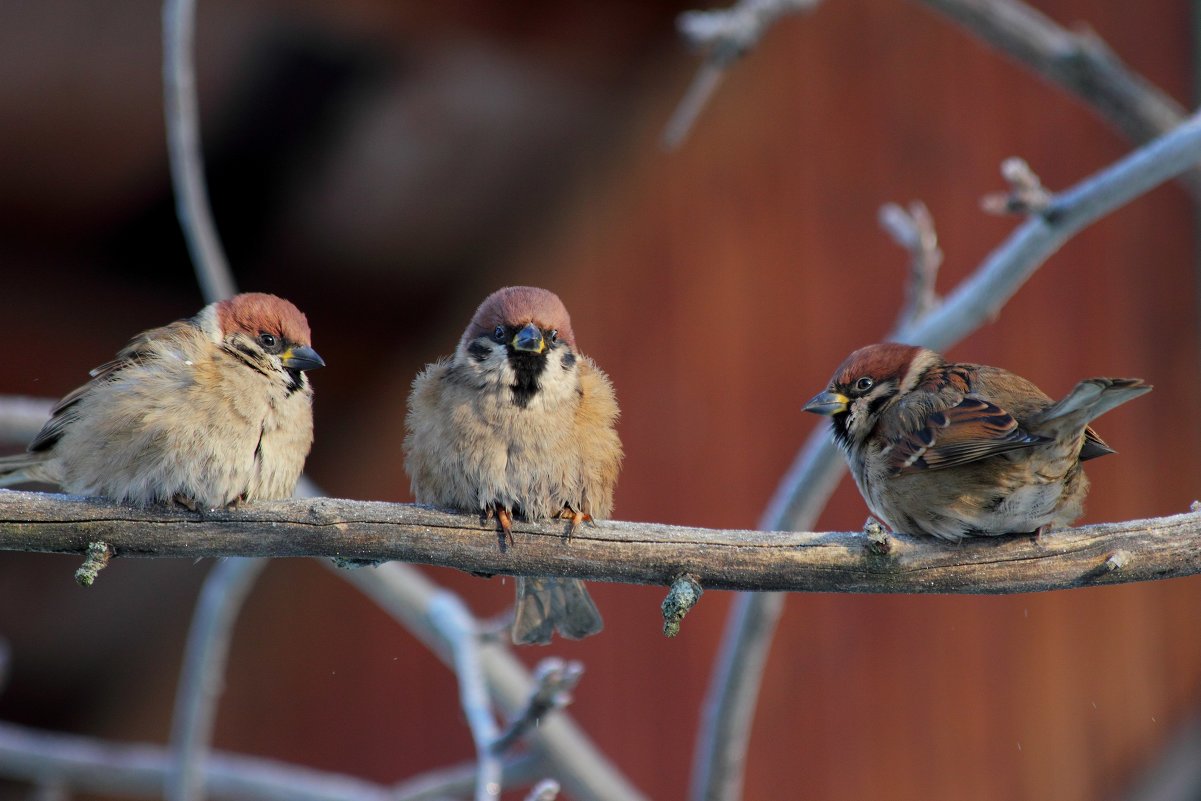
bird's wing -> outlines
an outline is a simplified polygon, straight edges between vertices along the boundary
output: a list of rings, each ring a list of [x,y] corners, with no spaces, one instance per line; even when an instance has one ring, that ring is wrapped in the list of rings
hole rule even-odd
[[[65,430],[78,416],[78,405],[81,399],[100,384],[118,380],[122,371],[134,364],[139,364],[156,353],[160,344],[176,339],[192,325],[189,321],[181,320],[168,325],[146,331],[137,335],[111,360],[90,371],[91,380],[73,390],[62,398],[53,409],[50,418],[27,448],[30,453],[48,450],[60,440]]]
[[[622,445],[614,427],[619,411],[613,387],[607,375],[588,358],[582,357],[580,361],[580,402],[575,415],[576,436],[580,457],[584,468],[584,509],[577,510],[600,518],[607,517],[611,514],[614,491],[623,455]]]
[[[1010,451],[1034,446],[1049,440],[1026,432],[1007,411],[979,397],[966,395],[955,405],[930,412],[920,419],[919,425],[892,440],[886,454],[887,464],[894,475],[954,467]]]

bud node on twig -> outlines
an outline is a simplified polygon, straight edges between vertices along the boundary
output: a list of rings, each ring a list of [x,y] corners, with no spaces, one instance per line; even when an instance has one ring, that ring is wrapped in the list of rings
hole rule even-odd
[[[74,575],[76,582],[82,586],[89,587],[93,584],[99,572],[106,567],[113,554],[112,550],[108,544],[102,541],[88,543],[85,561],[76,571]]]
[[[664,622],[663,632],[666,637],[675,637],[679,632],[681,622],[683,618],[698,601],[703,593],[703,588],[697,579],[692,576],[685,574],[676,578],[671,587],[661,606]]]

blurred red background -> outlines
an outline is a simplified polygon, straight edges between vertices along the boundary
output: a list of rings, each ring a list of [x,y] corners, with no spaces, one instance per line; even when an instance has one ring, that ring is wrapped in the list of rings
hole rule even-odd
[[[656,139],[697,64],[673,33],[678,4],[286,2],[200,2],[198,72],[215,216],[242,288],[280,293],[306,310],[328,368],[314,375],[318,437],[308,471],[330,496],[409,501],[401,454],[405,394],[420,365],[450,351],[479,299],[505,283],[534,283],[556,290],[570,307],[580,346],[609,372],[618,389],[627,459],[617,494],[617,518],[723,527],[752,527],[815,419],[799,411],[847,352],[886,334],[899,307],[906,257],[875,224],[881,203],[922,198],[934,216],[946,255],[941,288],[951,289],[1017,224],[980,213],[978,198],[1002,187],[997,165],[1021,154],[1051,188],[1069,187],[1132,147],[1083,107],[916,3],[834,1],[778,25],[730,75],[680,151],[664,154]],[[791,596],[771,656],[753,735],[745,798],[1090,799],[1119,797],[1193,715],[1201,696],[1201,578],[1081,591],[992,597]],[[158,4],[49,0],[5,7],[0,33],[0,329],[7,343],[0,393],[59,397],[140,330],[195,312],[202,304],[173,214],[162,125]],[[1193,205],[1173,184],[1158,189],[1077,236],[1038,273],[996,320],[950,352],[952,357],[1007,366],[1058,396],[1085,375],[1139,375],[1157,386],[1154,394],[1108,414],[1097,427],[1121,455],[1093,462],[1087,522],[1179,513],[1199,494],[1201,423]],[[472,756],[452,676],[419,644],[329,571],[304,560],[270,565],[238,624],[216,744],[388,782]],[[165,741],[184,634],[206,562],[117,560],[89,591],[72,584],[70,559],[11,553],[0,556],[0,633],[13,647],[12,677],[0,698],[0,720],[123,740]],[[571,713],[641,789],[656,800],[685,797],[700,707],[730,598],[709,592],[673,641],[660,635],[661,588],[600,585],[593,592],[608,622],[603,636],[519,653],[529,664],[555,653],[587,664]],[[1180,100],[1189,99],[1194,58],[1188,5],[1164,0],[1135,4],[1048,0],[1037,6],[1061,23],[1087,22],[1133,67]],[[511,583],[431,569],[482,615],[498,614],[512,598]],[[822,529],[859,528],[867,510],[847,481],[819,522]]]

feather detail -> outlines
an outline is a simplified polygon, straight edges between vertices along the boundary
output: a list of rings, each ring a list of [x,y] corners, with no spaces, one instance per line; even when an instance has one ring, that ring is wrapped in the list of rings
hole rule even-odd
[[[955,406],[930,413],[925,419],[922,427],[897,440],[887,458],[887,465],[893,475],[954,467],[1014,450],[1031,447],[1047,441],[1045,437],[1032,435],[1025,431],[1009,413],[993,404],[978,397],[966,396]]]

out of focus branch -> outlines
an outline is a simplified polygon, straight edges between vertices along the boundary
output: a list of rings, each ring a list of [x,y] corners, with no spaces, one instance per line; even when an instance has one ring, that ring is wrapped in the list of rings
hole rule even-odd
[[[0,445],[24,445],[31,441],[49,418],[56,401],[48,399],[14,396],[0,397]]]
[[[1167,133],[1186,119],[1187,111],[1166,93],[1127,67],[1096,33],[1088,29],[1073,31],[1065,29],[1038,10],[1018,0],[919,0],[924,4],[944,14],[986,42],[1080,99],[1135,143],[1140,144]],[[1201,167],[1193,167],[1180,175],[1196,199],[1201,199]]]
[[[74,735],[47,732],[0,722],[0,776],[39,783],[50,783],[78,793],[154,799],[161,798],[165,780],[174,768],[172,755],[164,748],[147,744],[117,743]],[[457,797],[470,788],[474,779],[475,764],[456,766],[392,786],[379,785],[356,778],[262,758],[214,753],[204,765],[208,797],[233,801],[420,801],[443,797]],[[521,756],[504,761],[504,781],[513,785],[529,784],[541,760],[535,756]]]
[[[553,712],[540,720],[538,726],[527,734],[535,753],[541,755],[574,801],[641,801],[646,797],[629,783],[620,770],[604,757],[575,722],[563,712]],[[402,624],[446,663],[452,663],[452,646],[429,620],[430,607],[442,591],[419,570],[407,564],[394,562],[371,568],[343,570],[326,561],[331,570],[354,585]],[[537,687],[536,681],[506,645],[492,640],[481,643],[480,660],[490,692],[496,704],[511,718],[522,715]]]
[[[500,798],[502,787],[501,761],[493,746],[498,738],[498,728],[492,713],[480,651],[481,646],[478,628],[474,619],[456,595],[446,590],[435,595],[429,604],[428,618],[450,646],[455,673],[459,684],[461,708],[467,720],[477,752],[477,776],[474,794],[475,801],[490,801]]]
[[[163,0],[163,51],[164,109],[172,180],[175,190],[177,212],[206,303],[228,298],[236,292],[226,257],[213,222],[205,179],[199,132],[199,113],[195,82],[193,47],[195,10],[195,0]]]
[[[905,301],[901,309],[897,324],[899,329],[933,310],[941,301],[936,290],[937,275],[943,259],[932,217],[924,203],[914,200],[907,209],[893,203],[886,204],[880,209],[878,218],[881,225],[897,243],[910,254],[910,273],[905,285]]]
[[[172,757],[164,748],[145,744],[117,744],[74,735],[44,732],[0,722],[0,776],[34,782],[57,782],[78,792],[123,797],[161,798],[165,779],[173,766]],[[350,777],[260,758],[216,754],[205,765],[208,792],[212,798],[249,801],[394,801],[388,788]]]
[[[205,769],[214,730],[218,698],[224,686],[224,675],[234,624],[247,596],[267,562],[260,559],[235,559],[221,562],[213,567],[206,579],[193,616],[177,690],[172,725],[171,747],[173,766],[164,789],[167,801],[197,801],[205,797]]]
[[[406,504],[324,499],[260,502],[236,510],[200,515],[170,508],[137,509],[90,498],[0,490],[0,550],[82,554],[91,540],[104,540],[118,557],[347,557],[364,560],[395,560],[451,567],[475,573],[546,576],[557,575],[616,582],[669,585],[683,572],[693,576],[703,587],[719,589],[841,592],[990,594],[1039,591],[1185,576],[1201,572],[1201,513],[1057,530],[1034,541],[1019,537],[985,539],[949,547],[935,540],[895,535],[887,559],[874,555],[858,532],[768,532],[708,529],[612,521],[577,531],[569,543],[562,527],[550,524],[515,523],[516,546],[502,548],[492,530],[481,530],[477,517]],[[1106,570],[1107,560],[1117,551],[1129,555],[1121,569]]]
[[[677,27],[689,44],[705,54],[700,68],[665,128],[662,137],[663,146],[670,150],[680,146],[732,64],[755,45],[770,26],[783,15],[814,9],[821,0],[741,0],[727,9],[683,12],[677,19]]]

